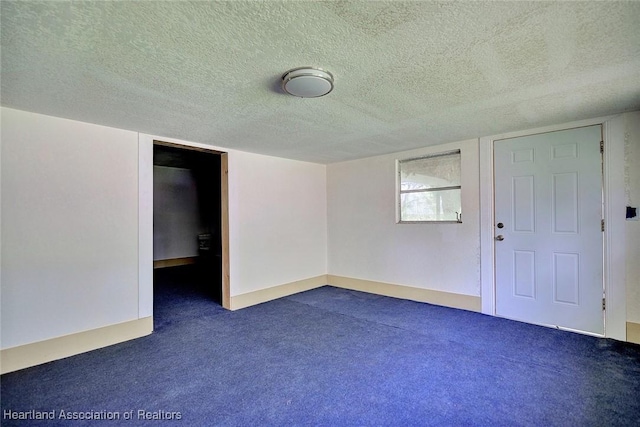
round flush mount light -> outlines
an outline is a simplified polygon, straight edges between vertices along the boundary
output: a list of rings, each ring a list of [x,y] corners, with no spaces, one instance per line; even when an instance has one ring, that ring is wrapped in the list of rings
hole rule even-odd
[[[297,97],[308,98],[321,97],[331,92],[334,86],[334,82],[333,75],[327,71],[313,67],[299,67],[287,71],[282,77],[282,87],[285,92]]]

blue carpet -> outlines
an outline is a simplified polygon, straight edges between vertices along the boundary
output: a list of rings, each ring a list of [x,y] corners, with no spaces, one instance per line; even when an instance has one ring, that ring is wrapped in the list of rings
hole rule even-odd
[[[640,425],[640,346],[529,325],[469,312],[334,288],[324,287],[235,312],[226,312],[196,287],[188,288],[172,277],[156,289],[155,332],[151,336],[1,376],[1,411],[56,411],[54,421],[2,419],[2,425],[182,425],[186,426],[339,425],[486,425],[579,426]],[[109,411],[120,416],[120,420],[61,420],[58,416],[61,410],[73,413]],[[172,416],[173,420],[149,420],[139,417],[138,410],[149,412],[146,416]],[[123,420],[127,411],[134,411],[132,420]]]

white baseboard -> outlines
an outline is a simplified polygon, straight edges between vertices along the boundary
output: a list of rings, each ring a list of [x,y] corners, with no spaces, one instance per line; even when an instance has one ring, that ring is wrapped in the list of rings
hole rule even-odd
[[[140,319],[82,332],[10,348],[0,350],[0,372],[3,374],[75,355],[119,343],[151,334],[153,330],[153,321],[152,316]]]
[[[0,355],[0,373],[4,374],[119,343],[151,334],[153,330],[153,321],[152,316],[136,320],[20,346],[1,350]],[[323,275],[232,297],[231,302],[232,311],[327,285],[381,295],[473,311],[481,313],[481,298],[472,296],[372,281],[331,275]],[[626,322],[627,342],[640,344],[640,323]]]
[[[481,298],[473,296],[452,293],[380,282],[330,275],[322,275],[313,278],[302,280],[236,296],[231,297],[231,309],[236,310],[323,286],[328,284],[332,286],[375,294],[410,300],[472,311],[481,312]]]
[[[328,284],[337,287],[371,293],[381,295],[427,303],[478,312],[481,312],[481,297],[432,290],[412,287],[394,284],[365,280],[339,276],[328,275]]]
[[[626,325],[626,340],[631,343],[640,344],[640,323],[627,322]]]
[[[187,265],[195,264],[197,261],[197,257],[185,257],[181,258],[178,258],[161,260],[157,260],[153,261],[153,268],[155,269],[171,267]]]
[[[386,283],[331,275],[319,276],[231,297],[231,309],[236,310],[327,285],[353,290],[472,311],[481,312],[481,297],[472,296]],[[1,350],[0,355],[0,373],[4,374],[119,343],[151,334],[153,330],[153,317],[145,318],[20,346]],[[627,341],[640,344],[640,323],[626,322]]]
[[[320,276],[293,282],[252,292],[247,293],[231,297],[231,310],[235,310],[244,308],[305,291],[324,286],[327,284],[327,275],[320,275]]]

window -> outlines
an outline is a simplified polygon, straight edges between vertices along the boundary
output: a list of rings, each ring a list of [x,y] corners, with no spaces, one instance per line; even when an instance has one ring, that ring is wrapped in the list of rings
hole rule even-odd
[[[461,222],[461,154],[460,150],[398,161],[399,189],[398,194],[399,222]]]

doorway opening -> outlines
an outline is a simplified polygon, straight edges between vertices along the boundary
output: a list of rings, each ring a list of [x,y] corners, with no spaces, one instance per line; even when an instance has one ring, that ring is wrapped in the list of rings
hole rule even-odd
[[[228,240],[228,209],[227,154],[218,151],[157,141],[153,141],[153,279],[155,312],[159,314],[170,305],[184,307],[192,303],[218,305],[229,309]]]

